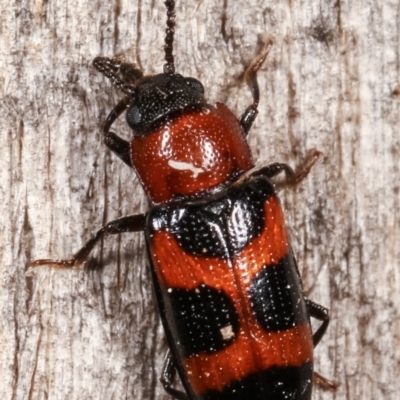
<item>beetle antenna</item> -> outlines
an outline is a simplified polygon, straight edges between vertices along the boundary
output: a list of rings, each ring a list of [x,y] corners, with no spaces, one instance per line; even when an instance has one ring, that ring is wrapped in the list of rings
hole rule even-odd
[[[174,74],[175,70],[173,51],[173,44],[175,29],[174,30],[175,24],[175,0],[166,0],[165,4],[167,8],[167,24],[164,49],[165,51],[165,59],[166,63],[164,66],[164,73],[169,74]]]

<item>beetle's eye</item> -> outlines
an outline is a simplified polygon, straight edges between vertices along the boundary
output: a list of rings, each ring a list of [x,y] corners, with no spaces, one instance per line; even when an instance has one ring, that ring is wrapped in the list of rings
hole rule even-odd
[[[204,93],[204,88],[200,81],[197,80],[193,78],[185,78],[185,83],[191,88],[201,93]]]
[[[136,125],[140,123],[142,118],[141,114],[139,110],[138,106],[134,105],[127,111],[127,119],[128,123],[131,127]]]

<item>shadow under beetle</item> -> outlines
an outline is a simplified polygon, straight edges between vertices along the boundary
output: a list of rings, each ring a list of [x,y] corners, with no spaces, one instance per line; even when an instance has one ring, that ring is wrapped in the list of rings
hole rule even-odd
[[[281,207],[270,179],[284,171],[287,184],[296,184],[306,176],[320,154],[317,150],[312,150],[301,168],[295,172],[286,164],[274,163],[256,171],[246,137],[257,115],[259,92],[256,74],[264,61],[272,42],[268,42],[263,52],[248,68],[245,75],[252,92],[253,101],[239,119],[223,104],[209,105],[205,99],[203,86],[198,80],[175,73],[173,50],[175,18],[175,1],[167,0],[167,20],[164,74],[144,77],[142,72],[119,58],[96,57],[93,65],[126,95],[110,113],[104,126],[105,144],[130,167],[135,170],[150,201],[150,208],[146,214],[123,217],[105,225],[70,260],[36,260],[32,266],[48,264],[54,267],[74,267],[85,262],[96,243],[106,234],[144,231],[159,310],[170,348],[161,377],[164,388],[173,398],[184,400],[256,400],[287,399],[306,400],[311,398],[313,374],[313,349],[326,331],[329,321],[328,310],[304,297],[300,275],[288,240]],[[110,131],[112,124],[125,110],[127,123],[132,130],[133,137],[129,143]],[[173,389],[172,383],[177,370],[187,393]],[[310,316],[323,322],[312,334]]]

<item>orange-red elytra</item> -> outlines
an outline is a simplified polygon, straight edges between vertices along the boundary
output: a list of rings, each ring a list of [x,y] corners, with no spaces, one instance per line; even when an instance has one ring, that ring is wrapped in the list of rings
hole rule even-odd
[[[147,77],[133,65],[116,58],[96,57],[93,65],[126,95],[109,114],[104,128],[105,144],[130,167],[134,169],[150,201],[150,208],[146,214],[127,216],[106,224],[69,260],[36,260],[33,265],[51,264],[55,267],[72,267],[85,262],[96,243],[106,234],[144,231],[159,310],[170,348],[161,377],[164,388],[176,400],[277,400],[283,399],[310,400],[312,391],[313,365],[313,349],[326,331],[329,321],[328,310],[304,297],[300,275],[287,237],[282,210],[270,179],[284,171],[288,183],[295,184],[306,176],[320,153],[312,149],[301,169],[295,172],[288,165],[276,163],[254,171],[254,164],[246,137],[258,113],[259,91],[256,74],[264,61],[271,45],[271,40],[246,71],[245,76],[253,94],[253,101],[239,119],[223,104],[209,105],[205,99],[203,86],[198,80],[175,73],[173,42],[175,22],[175,1],[167,0],[167,22],[164,73]],[[124,111],[133,136],[129,143],[109,130],[113,123]],[[176,371],[180,376],[185,392],[172,388]],[[310,316],[323,322],[315,332],[311,331]]]

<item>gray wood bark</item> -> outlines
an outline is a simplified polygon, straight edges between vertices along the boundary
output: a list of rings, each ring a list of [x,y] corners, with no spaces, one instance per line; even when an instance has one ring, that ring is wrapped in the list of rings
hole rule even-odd
[[[92,271],[39,269],[32,278],[24,275],[33,259],[69,257],[102,224],[119,216],[146,211],[146,199],[133,172],[107,150],[102,142],[101,124],[121,96],[90,64],[95,56],[123,54],[149,74],[162,72],[165,11],[162,1],[23,1],[5,5],[1,14],[0,78],[1,88],[0,226],[0,399],[57,399],[168,399],[158,382],[166,346],[152,292],[143,235],[135,234],[107,238],[93,253],[92,263],[103,268]],[[398,400],[400,388],[400,271],[400,194],[400,96],[400,4],[398,0],[368,1],[318,1],[224,0],[182,1],[177,2],[177,24],[175,49],[177,71],[202,80],[210,102],[223,101],[239,116],[252,99],[248,89],[241,81],[241,75],[266,38],[272,37],[275,43],[259,75],[261,94],[260,113],[248,139],[259,167],[275,161],[299,164],[308,149],[315,147],[325,153],[306,180],[295,190],[284,190],[280,193],[295,251],[309,298],[330,307],[332,322],[326,335],[314,354],[317,371],[341,383],[335,394],[316,388],[312,399],[351,399]],[[122,117],[115,130],[128,139],[129,133]]]

